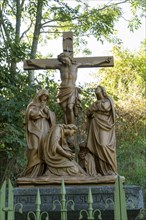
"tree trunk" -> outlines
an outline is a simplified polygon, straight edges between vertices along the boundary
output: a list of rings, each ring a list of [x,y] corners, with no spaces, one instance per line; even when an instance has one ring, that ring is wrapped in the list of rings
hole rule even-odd
[[[20,3],[20,0],[16,0],[16,24],[15,35],[15,39],[14,46],[12,43],[12,53],[11,68],[11,73],[15,75],[16,71],[17,58],[16,56],[17,52],[14,50],[17,50],[17,45],[21,44],[20,43],[20,36],[21,20],[21,15],[23,4]]]
[[[41,24],[42,16],[43,2],[42,0],[38,0],[37,7],[36,20],[34,32],[33,36],[33,40],[31,50],[30,59],[35,59],[37,50],[38,43],[40,34]],[[34,82],[34,72],[35,71],[31,70],[29,72],[29,85],[32,85]]]

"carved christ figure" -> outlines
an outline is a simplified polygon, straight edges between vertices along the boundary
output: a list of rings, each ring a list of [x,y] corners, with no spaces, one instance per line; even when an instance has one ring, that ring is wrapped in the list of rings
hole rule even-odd
[[[60,53],[62,54],[58,55],[58,61],[60,62],[50,65],[52,64],[41,66],[43,65],[38,64],[31,60],[27,60],[27,65],[36,67],[41,68],[39,67],[46,69],[57,69],[60,71],[61,83],[59,88],[58,97],[58,102],[62,108],[64,113],[64,123],[67,124],[75,124],[75,119],[78,113],[78,111],[81,106],[79,96],[79,90],[76,86],[77,75],[77,71],[79,67],[95,67],[99,66],[104,63],[110,63],[110,58],[105,58],[102,60],[95,62],[96,61],[88,62],[88,58],[86,63],[82,63],[74,61],[70,55],[66,53]]]

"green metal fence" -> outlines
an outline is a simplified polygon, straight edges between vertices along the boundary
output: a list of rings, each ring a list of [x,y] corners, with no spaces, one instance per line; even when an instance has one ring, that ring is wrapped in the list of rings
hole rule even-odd
[[[8,181],[4,181],[4,182],[0,190],[0,220],[15,220],[15,209],[19,207],[19,213],[23,213],[23,208],[22,204],[18,203],[14,205],[14,189],[9,179]],[[128,220],[127,215],[125,197],[125,193],[123,188],[123,184],[120,178],[120,176],[118,176],[115,183],[114,201],[112,201],[114,204],[114,220]],[[66,200],[66,190],[65,186],[64,181],[62,181],[61,186],[61,199],[59,200],[54,200],[52,206],[53,204],[53,208],[54,212],[56,208],[56,204],[60,204],[61,220],[67,220],[67,214],[68,210],[67,209],[69,202],[71,206],[71,210],[74,210],[74,201],[72,200]],[[85,210],[86,209],[80,210],[78,220],[83,219],[83,213],[86,215],[88,220],[95,220],[95,213],[98,213],[98,219],[102,220],[102,215],[100,210],[98,209],[93,210],[93,201],[91,188],[89,186],[88,197],[88,208],[89,209]],[[46,210],[46,212],[42,212],[41,209],[41,201],[40,192],[38,188],[36,198],[36,208],[35,212],[31,211],[27,213],[27,215],[26,220],[31,220],[32,218],[36,220],[42,220],[42,217],[45,216],[45,220],[49,220],[49,214]],[[139,219],[143,219],[143,213],[142,211],[141,215]],[[7,202],[6,200],[7,197]]]

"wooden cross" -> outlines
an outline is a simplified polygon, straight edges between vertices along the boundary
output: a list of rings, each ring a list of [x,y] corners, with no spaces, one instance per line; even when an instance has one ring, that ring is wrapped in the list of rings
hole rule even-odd
[[[63,32],[63,52],[65,53],[69,53],[71,57],[72,57],[74,62],[81,63],[81,65],[77,68],[102,67],[110,67],[114,66],[114,64],[113,57],[111,56],[90,57],[73,57],[73,33],[71,32]],[[56,69],[55,67],[60,63],[57,58],[50,58],[48,59],[37,59],[25,60],[24,63],[24,70],[29,70],[46,69]],[[101,64],[96,64],[97,62],[101,62]],[[89,63],[91,63],[90,67],[89,64]],[[55,46],[54,44],[54,48],[55,50]],[[107,61],[108,59],[108,63]]]
[[[99,57],[84,57],[74,58],[73,55],[73,36],[72,32],[64,32],[63,35],[63,53],[59,54],[57,59],[52,58],[48,59],[33,59],[24,61],[24,69],[26,70],[47,69],[59,69],[60,71],[61,83],[59,89],[58,97],[59,103],[62,107],[64,112],[64,122],[67,124],[75,124],[75,118],[77,117],[78,113],[77,109],[79,108],[79,97],[78,93],[79,93],[78,89],[76,87],[77,72],[78,68],[95,67],[111,67],[114,65],[113,62],[113,57],[109,56]]]

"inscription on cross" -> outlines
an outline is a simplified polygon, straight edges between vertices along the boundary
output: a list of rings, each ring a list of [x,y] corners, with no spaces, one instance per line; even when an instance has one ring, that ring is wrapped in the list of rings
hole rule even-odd
[[[73,33],[71,32],[64,32],[63,35],[63,51],[64,52],[59,55],[58,55],[57,59],[52,58],[48,59],[33,59],[24,61],[24,69],[27,70],[48,69],[56,69],[60,70],[61,83],[60,86],[58,96],[59,103],[61,106],[64,112],[64,122],[67,124],[75,124],[75,119],[78,113],[78,109],[80,106],[80,102],[78,88],[76,87],[77,73],[78,68],[101,67],[111,67],[114,65],[112,56],[92,57],[73,57]]]

